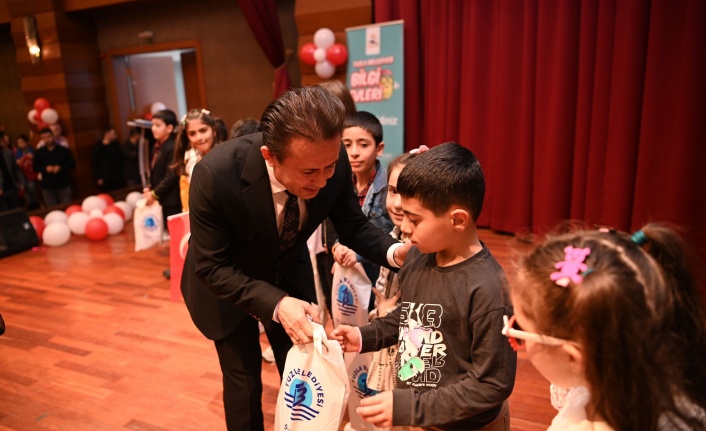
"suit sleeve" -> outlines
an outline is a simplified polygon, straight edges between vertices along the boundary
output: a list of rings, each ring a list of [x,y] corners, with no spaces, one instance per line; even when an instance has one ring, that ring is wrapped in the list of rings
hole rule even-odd
[[[167,167],[166,175],[154,188],[154,193],[159,197],[157,198],[162,198],[168,194],[172,190],[177,187],[179,182],[179,178],[173,170]]]
[[[266,281],[256,279],[246,276],[238,265],[232,258],[235,238],[224,211],[216,196],[216,179],[209,167],[199,162],[194,168],[189,198],[191,233],[190,248],[195,260],[195,274],[219,299],[230,302],[252,315],[260,319],[266,326],[271,324],[275,306],[287,294]]]

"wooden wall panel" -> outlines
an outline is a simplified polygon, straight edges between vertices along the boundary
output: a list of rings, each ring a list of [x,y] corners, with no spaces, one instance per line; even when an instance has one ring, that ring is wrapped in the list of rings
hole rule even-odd
[[[372,0],[349,0],[342,2],[335,2],[324,0],[298,0],[295,5],[295,17],[299,31],[297,54],[303,44],[313,41],[313,35],[319,29],[325,27],[330,29],[335,33],[337,43],[346,44],[345,28],[355,26],[366,25],[372,23]],[[297,55],[302,74],[301,79],[302,85],[310,85],[325,81],[316,74],[313,66],[306,65],[299,60]],[[336,75],[329,79],[346,82],[346,65],[336,67]]]
[[[64,10],[68,12],[89,9],[105,6],[134,2],[140,0],[63,0]]]
[[[11,26],[9,22],[4,24],[0,24],[0,95],[2,95],[2,103],[0,103],[0,126],[4,126],[5,132],[13,139],[21,133],[28,134],[29,128],[29,124],[26,118],[28,112],[25,108],[24,100],[21,89],[21,76],[16,62],[17,50],[11,35]]]
[[[6,0],[7,6],[11,16],[14,17],[19,17],[27,15],[36,15],[37,13],[51,11],[60,9],[62,5],[62,0]]]
[[[72,176],[74,197],[84,197],[99,191],[93,182],[90,160],[90,153],[97,138],[108,123],[108,115],[105,100],[105,88],[94,26],[87,15],[66,14],[52,1],[9,1],[9,8],[12,15],[12,34],[17,50],[17,62],[21,77],[21,89],[28,112],[38,97],[47,98],[58,113],[63,128],[77,162],[77,167]],[[37,64],[32,64],[24,39],[23,15],[34,15],[42,53],[41,61]]]
[[[0,0],[0,24],[2,24],[9,23],[11,18],[9,10],[7,5],[7,1],[5,0]]]

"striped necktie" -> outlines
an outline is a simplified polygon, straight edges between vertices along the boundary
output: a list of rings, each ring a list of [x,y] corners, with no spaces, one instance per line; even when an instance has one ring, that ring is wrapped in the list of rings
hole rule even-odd
[[[296,240],[299,229],[300,213],[297,196],[296,196],[288,191],[285,191],[288,197],[285,207],[284,218],[280,240],[280,252],[284,252],[292,246]]]

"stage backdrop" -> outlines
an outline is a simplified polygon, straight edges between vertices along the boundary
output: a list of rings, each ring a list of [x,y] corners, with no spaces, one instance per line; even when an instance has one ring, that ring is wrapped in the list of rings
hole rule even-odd
[[[348,74],[347,83],[358,110],[367,111],[375,114],[383,125],[383,140],[386,145],[382,159],[385,164],[404,151],[404,71],[403,48],[403,20],[349,28],[346,29],[349,54],[348,59]]]

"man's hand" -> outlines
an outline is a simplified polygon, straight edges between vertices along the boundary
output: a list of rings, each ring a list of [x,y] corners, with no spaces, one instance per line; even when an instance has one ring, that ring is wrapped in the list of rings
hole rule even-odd
[[[321,323],[318,313],[317,308],[313,305],[295,298],[287,297],[283,297],[279,304],[277,311],[277,316],[280,323],[294,344],[305,344],[313,341],[313,330],[311,325],[307,316],[310,316],[316,323]]]
[[[333,250],[333,256],[336,262],[345,267],[349,267],[354,266],[357,262],[356,254],[353,250],[346,246],[339,243]]]
[[[406,241],[402,246],[398,247],[394,250],[393,257],[394,261],[401,267],[405,261],[409,251],[412,247],[412,243],[410,241]]]
[[[364,420],[378,427],[392,427],[393,407],[393,391],[385,391],[371,397],[361,399],[360,404],[356,411],[361,417]]]
[[[355,327],[347,325],[338,325],[329,335],[329,339],[338,341],[341,347],[344,352],[357,352],[360,350],[361,342],[359,329]]]

